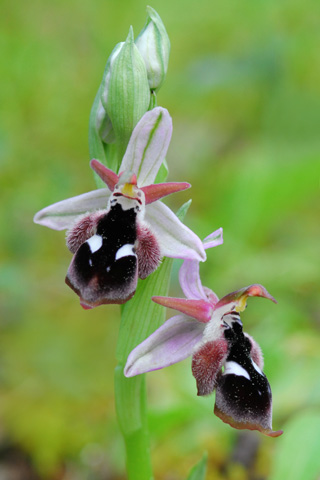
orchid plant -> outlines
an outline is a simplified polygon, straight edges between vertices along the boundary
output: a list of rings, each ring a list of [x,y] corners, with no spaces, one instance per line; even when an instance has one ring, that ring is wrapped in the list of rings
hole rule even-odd
[[[258,430],[269,436],[279,436],[282,431],[273,431],[271,426],[272,402],[270,385],[263,371],[263,361],[260,347],[242,328],[240,317],[249,296],[259,296],[274,300],[262,285],[253,285],[227,295],[219,300],[215,293],[202,285],[199,274],[199,263],[206,260],[206,250],[222,243],[222,229],[217,229],[202,242],[182,221],[191,202],[185,204],[176,215],[160,200],[166,196],[189,188],[191,184],[184,182],[165,182],[168,171],[165,159],[172,134],[172,120],[167,110],[157,105],[157,94],[165,79],[169,60],[170,44],[166,30],[159,16],[151,7],[147,7],[147,22],[135,41],[131,27],[126,41],[117,45],[109,57],[90,115],[89,136],[90,165],[94,172],[98,189],[53,204],[39,211],[34,218],[35,223],[57,230],[67,230],[66,243],[73,255],[66,277],[66,283],[80,298],[80,303],[84,310],[111,303],[122,304],[120,329],[116,354],[118,363],[115,373],[115,404],[120,428],[125,442],[128,478],[132,480],[151,480],[152,473],[146,416],[146,390],[144,373],[162,368],[192,356],[192,371],[197,383],[198,395],[206,395],[216,391],[215,412],[223,421],[238,429]],[[173,258],[184,259],[180,272],[180,284],[186,298],[169,298],[168,293]],[[156,304],[177,309],[179,314],[164,322],[165,311]]]

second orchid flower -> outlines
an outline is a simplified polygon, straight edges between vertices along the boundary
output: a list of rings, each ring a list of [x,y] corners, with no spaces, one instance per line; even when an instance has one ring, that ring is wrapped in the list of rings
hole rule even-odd
[[[167,367],[192,355],[192,372],[197,384],[198,394],[201,396],[216,392],[214,413],[233,428],[256,430],[273,437],[281,435],[283,431],[273,431],[271,426],[272,416],[272,397],[270,385],[263,371],[263,359],[261,349],[252,337],[243,331],[240,313],[245,309],[247,298],[253,296],[259,296],[275,301],[263,286],[256,284],[231,293],[219,300],[215,293],[201,284],[198,261],[185,260],[180,270],[180,284],[186,298],[153,297],[153,301],[161,305],[177,310],[181,313],[169,319],[157,330],[130,353],[124,371],[128,377]],[[221,228],[205,239],[204,248],[216,246],[222,242],[222,233]]]

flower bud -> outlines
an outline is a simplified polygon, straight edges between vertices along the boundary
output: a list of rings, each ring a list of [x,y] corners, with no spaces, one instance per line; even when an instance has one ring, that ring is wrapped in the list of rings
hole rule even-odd
[[[150,100],[150,92],[145,64],[141,55],[138,49],[134,43],[132,27],[125,43],[119,44],[113,51],[106,68],[101,87],[102,87],[101,102],[112,124],[120,155],[122,158],[133,130],[140,119],[148,109]]]
[[[160,17],[154,9],[149,6],[148,5],[147,10],[148,15],[146,23],[143,29],[140,33],[135,42],[144,60],[147,71],[149,86],[151,90],[155,90],[159,89],[165,78],[168,66],[170,47],[170,41],[164,25]]]

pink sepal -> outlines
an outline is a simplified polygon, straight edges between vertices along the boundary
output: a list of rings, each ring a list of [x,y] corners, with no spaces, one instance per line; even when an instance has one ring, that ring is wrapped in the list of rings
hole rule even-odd
[[[119,176],[96,159],[92,159],[90,162],[91,167],[99,176],[108,187],[111,191],[113,191],[115,186],[118,182],[119,180]]]
[[[183,313],[190,317],[194,318],[202,323],[207,323],[211,319],[212,313],[212,305],[204,300],[200,299],[200,300],[185,299],[169,297],[153,296],[152,299],[154,302],[163,306],[174,309]]]
[[[154,202],[168,195],[190,188],[192,186],[186,182],[167,182],[169,183],[152,184],[141,188],[145,195],[145,199],[146,205]]]
[[[48,206],[36,213],[34,217],[34,222],[55,230],[59,230],[70,229],[79,219],[79,217],[92,211],[99,209],[106,209],[110,195],[109,187],[96,190],[67,199]]]
[[[202,338],[204,325],[197,321],[186,317],[182,314],[178,314],[168,320],[145,340],[140,344],[129,354],[124,371],[124,376],[129,377],[164,368],[174,364],[183,360],[191,355],[194,348]]]

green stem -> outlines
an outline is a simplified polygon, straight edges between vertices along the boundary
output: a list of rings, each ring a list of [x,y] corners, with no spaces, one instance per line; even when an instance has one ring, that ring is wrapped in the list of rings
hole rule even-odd
[[[126,467],[129,480],[149,480],[153,479],[149,441],[149,434],[147,420],[147,412],[146,389],[145,375],[138,376],[130,379],[125,377],[123,373],[123,365],[118,365],[115,370],[115,388],[116,408],[119,426],[124,439],[126,454]]]
[[[139,281],[135,296],[122,307],[122,313],[117,350],[118,365],[115,371],[115,397],[116,409],[119,425],[125,442],[127,471],[129,480],[149,480],[153,478],[150,454],[148,425],[147,420],[146,389],[145,374],[130,378],[126,378],[123,373],[123,368],[129,353],[163,323],[165,316],[165,309],[151,301],[151,295],[167,295],[172,265],[172,259],[165,259],[155,273],[143,281]]]

